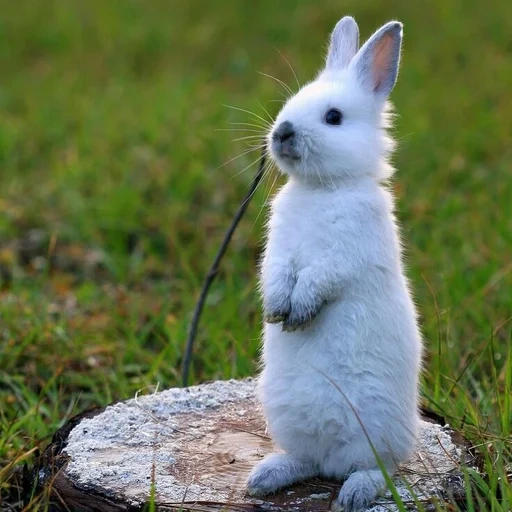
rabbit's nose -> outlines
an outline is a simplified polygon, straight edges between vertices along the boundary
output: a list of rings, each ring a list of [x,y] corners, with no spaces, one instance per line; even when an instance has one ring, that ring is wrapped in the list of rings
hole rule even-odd
[[[273,134],[273,139],[278,141],[283,142],[291,138],[295,135],[295,131],[292,123],[288,121],[284,121],[276,128]]]

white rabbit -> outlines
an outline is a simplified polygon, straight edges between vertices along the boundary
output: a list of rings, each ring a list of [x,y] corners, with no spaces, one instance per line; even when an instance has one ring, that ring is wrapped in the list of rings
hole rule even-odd
[[[394,145],[386,132],[389,122],[387,98],[397,80],[403,24],[393,21],[380,28],[358,52],[358,26],[352,17],[342,18],[333,31],[324,71],[289,100],[279,114],[268,137],[269,153],[289,180],[273,199],[268,236],[261,272],[261,287],[265,313],[263,369],[259,382],[259,392],[271,435],[279,451],[256,464],[246,484],[250,495],[267,494],[294,483],[318,475],[345,480],[334,507],[350,512],[366,508],[386,485],[373,448],[390,475],[395,471],[397,463],[408,457],[414,448],[418,424],[418,376],[421,364],[421,341],[415,309],[401,263],[400,243],[393,211],[393,196],[383,183],[394,171],[387,161]]]

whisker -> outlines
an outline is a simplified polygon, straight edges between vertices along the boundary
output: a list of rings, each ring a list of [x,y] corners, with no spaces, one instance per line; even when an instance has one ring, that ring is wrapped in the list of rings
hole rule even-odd
[[[254,145],[250,147],[255,150],[260,150],[264,149],[264,146],[262,145],[258,145],[256,146]]]
[[[257,133],[262,134],[262,131],[258,130],[243,128],[217,128],[219,129],[215,129],[215,131],[239,131],[249,133]]]
[[[273,125],[274,121],[273,117],[270,114],[266,108],[258,101],[258,103],[260,106],[262,108],[269,118],[272,125]]]
[[[215,169],[216,170],[218,170],[225,166],[241,157],[246,155],[254,151],[259,148],[253,148],[246,150],[240,154],[232,158]]]
[[[247,139],[255,139],[261,143],[261,145],[264,145],[266,140],[266,138],[265,134],[259,134],[255,135],[247,135],[242,137],[241,135],[240,140]]]
[[[266,174],[266,170],[264,169],[262,176],[262,178],[249,196],[247,197],[245,202],[249,202],[254,196],[259,187],[264,179]]]
[[[262,121],[267,128],[271,127],[270,123],[262,117],[255,113],[248,110],[237,107],[230,105],[224,104],[225,107],[240,111],[246,113],[255,117]]]
[[[265,134],[258,133],[258,134],[245,135],[243,136],[238,134],[237,133],[237,137],[239,135],[240,139],[244,139],[243,138],[247,139],[251,138],[256,139],[260,139],[258,140],[262,141],[266,138],[265,135]]]
[[[261,141],[259,143],[258,140],[254,140],[256,141],[251,141],[246,144],[252,144],[251,148],[252,147],[260,149],[265,147],[266,143]]]
[[[258,157],[258,158],[241,170],[239,171],[230,178],[231,179],[233,179],[241,174],[257,163],[260,159],[260,157]]]
[[[265,199],[260,208],[258,213],[252,226],[254,228],[266,206],[267,206],[268,202],[276,183],[279,178],[279,174],[280,173],[276,172],[274,179],[272,183],[269,188],[265,190]],[[265,172],[268,174],[270,174],[275,166],[274,167],[274,162],[271,161]]]
[[[264,179],[267,178],[271,168],[272,164],[268,165],[267,164],[264,170],[263,177]],[[253,194],[253,196],[255,192],[256,194],[256,190],[260,187],[262,182],[263,182],[263,178],[260,183],[258,185],[257,189],[255,189]]]
[[[397,142],[399,142],[406,139],[411,136],[415,134],[415,132],[410,132],[398,137],[394,137],[394,140]]]
[[[258,73],[274,80],[278,83],[286,90],[289,95],[289,96],[293,96],[294,94],[290,87],[284,82],[278,78],[266,73],[258,71]]]
[[[296,82],[298,90],[300,90],[301,87],[296,74],[292,66],[288,60],[280,50],[276,48],[276,50],[285,61],[291,70]]]
[[[269,161],[267,166],[266,167],[265,171],[267,176],[272,172],[273,166],[273,162],[271,161]],[[271,189],[272,189],[272,185],[271,184],[269,189],[269,183],[267,183],[264,193],[265,197],[268,198],[268,194]],[[263,203],[264,206],[266,203],[266,198],[265,201]]]
[[[258,128],[262,129],[266,128],[263,126],[258,124],[254,124],[245,122],[231,122],[227,124],[233,125],[246,126]]]
[[[253,139],[261,140],[261,136],[259,135],[248,135],[250,136],[239,137],[231,140],[231,142],[234,142],[246,140],[255,140]],[[261,147],[263,145],[261,144],[257,147]]]

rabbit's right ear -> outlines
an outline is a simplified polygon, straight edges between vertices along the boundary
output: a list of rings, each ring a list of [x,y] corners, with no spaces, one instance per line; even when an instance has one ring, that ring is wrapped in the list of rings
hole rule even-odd
[[[332,32],[329,49],[326,60],[325,71],[338,71],[346,68],[352,59],[357,53],[359,45],[359,30],[356,21],[351,16],[346,16],[339,21]]]
[[[353,68],[358,79],[365,89],[371,92],[382,99],[386,99],[393,88],[396,82],[400,60],[401,46],[403,31],[402,23],[397,21],[393,21],[388,23],[375,32],[363,46],[355,57],[351,62],[350,67]]]

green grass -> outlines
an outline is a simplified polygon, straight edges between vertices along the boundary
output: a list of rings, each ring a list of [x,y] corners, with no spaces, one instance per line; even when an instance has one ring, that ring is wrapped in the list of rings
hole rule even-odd
[[[241,132],[218,131],[256,119],[241,111],[224,107],[228,104],[266,116],[260,104],[275,115],[283,92],[278,84],[257,72],[269,73],[294,86],[293,75],[277,49],[291,62],[302,84],[312,78],[319,67],[328,32],[344,13],[355,15],[365,36],[391,17],[405,22],[403,65],[393,99],[398,112],[395,188],[411,280],[421,315],[426,347],[423,393],[426,404],[444,415],[482,450],[489,479],[471,477],[476,493],[468,502],[469,509],[510,510],[512,495],[506,480],[511,473],[512,311],[512,114],[511,3],[506,1],[436,0],[429,2],[380,1],[205,1],[3,0],[0,23],[0,508],[16,503],[14,469],[33,461],[33,448],[45,446],[51,434],[72,415],[88,407],[130,397],[140,388],[179,385],[179,370],[187,328],[199,287],[255,167],[236,175],[258,156],[254,152],[218,168],[245,149]],[[261,212],[272,182],[260,188],[236,234],[208,301],[197,340],[193,381],[249,376],[257,369],[260,311],[255,287],[264,216]],[[500,487],[504,503],[493,498]]]

